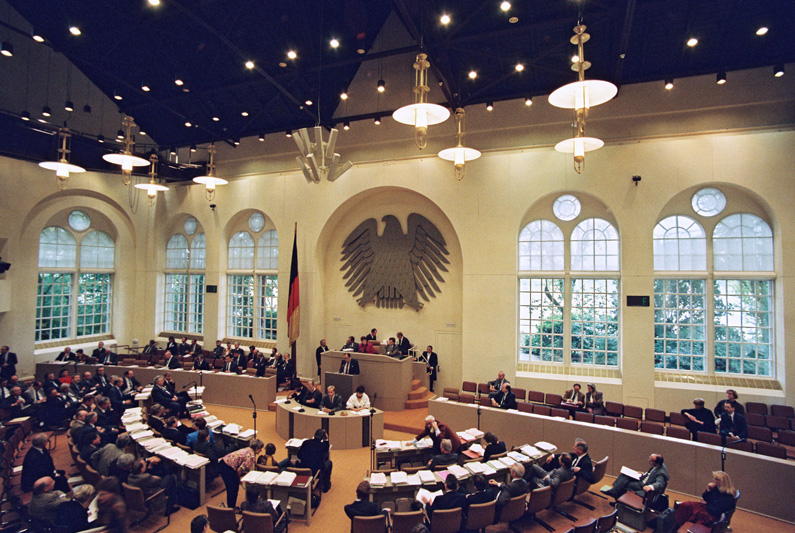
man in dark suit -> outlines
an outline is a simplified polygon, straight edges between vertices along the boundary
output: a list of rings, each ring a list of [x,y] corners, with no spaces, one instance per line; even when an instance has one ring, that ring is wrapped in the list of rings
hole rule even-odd
[[[382,513],[377,503],[369,501],[370,486],[369,481],[365,480],[360,482],[356,489],[357,499],[352,503],[344,506],[344,510],[347,516],[352,520],[358,516],[362,517],[377,516]]]
[[[458,460],[458,454],[452,452],[452,445],[449,439],[443,439],[440,444],[441,454],[433,456],[428,463],[428,469],[433,470],[438,466],[447,466],[457,464]]]
[[[365,337],[368,342],[372,342],[377,341],[377,329],[373,328],[370,333]]]
[[[93,358],[98,362],[96,363],[101,363],[104,359],[105,355],[107,351],[104,347],[104,342],[100,341],[97,348],[93,350],[92,354],[92,358]]]
[[[357,360],[352,358],[350,354],[346,352],[344,355],[340,365],[339,373],[343,374],[356,375],[360,374],[359,364]]]
[[[134,395],[138,392],[140,392],[143,388],[139,381],[134,377],[134,370],[128,370],[124,372],[122,391],[126,394]]]
[[[174,354],[177,355],[185,355],[191,353],[191,345],[188,341],[187,337],[183,336],[181,342],[179,346],[178,354]]]
[[[16,374],[16,364],[18,364],[18,359],[16,354],[9,351],[9,346],[5,345],[0,348],[0,375],[8,380],[11,376]]]
[[[194,359],[193,370],[200,371],[210,371],[210,366],[208,362],[201,353]]]
[[[575,383],[571,389],[565,391],[563,395],[563,402],[572,404],[577,405],[579,409],[583,408],[585,400],[585,395],[580,391],[581,387],[579,383]]]
[[[98,359],[98,364],[109,365],[118,365],[118,355],[110,350],[106,350],[102,359]]]
[[[75,361],[76,357],[71,351],[71,347],[66,346],[64,349],[55,359],[55,361],[62,362]]]
[[[466,496],[459,491],[459,486],[458,479],[453,475],[448,475],[445,481],[444,492],[442,495],[435,498],[430,506],[426,506],[426,510],[429,520],[432,520],[434,511],[461,508],[462,512],[467,505],[467,501]]]
[[[730,444],[733,442],[747,439],[748,433],[748,427],[744,416],[736,412],[733,404],[729,402],[724,404],[724,411],[720,418],[720,432],[723,442],[728,442]]]
[[[574,474],[572,467],[572,457],[566,453],[559,456],[559,462],[560,466],[550,472],[548,472],[536,464],[529,465],[525,474],[524,478],[528,483],[530,490],[549,486],[553,487],[554,492],[560,484],[573,478]]]
[[[507,410],[510,409],[517,409],[517,403],[515,394],[511,390],[511,385],[507,383],[503,383],[501,392],[496,397],[491,399],[492,406]]]
[[[165,361],[164,365],[169,369],[175,369],[180,368],[181,364],[179,358],[179,356],[167,350],[164,355]]]
[[[171,416],[166,420],[166,424],[162,432],[162,434],[165,439],[170,440],[183,445],[187,445],[187,433],[180,431],[177,427],[178,420],[175,416]]]
[[[121,418],[121,415],[125,412],[123,411],[133,403],[131,398],[123,393],[122,388],[124,381],[121,377],[113,376],[112,381],[112,385],[108,390],[108,397],[110,401],[112,409],[117,417]]]
[[[3,400],[2,407],[10,412],[11,418],[17,418],[21,416],[26,416],[30,408],[26,403],[25,399],[22,395],[21,387],[13,387],[11,390],[9,395]]]
[[[437,379],[437,373],[439,369],[438,358],[437,354],[433,350],[432,346],[429,345],[420,357],[420,359],[426,361],[426,372],[429,377],[429,388],[430,392],[433,392],[434,383]]]
[[[734,389],[729,389],[725,392],[727,393],[727,398],[719,401],[714,410],[714,414],[716,418],[720,418],[722,414],[727,403],[731,403],[734,408],[734,412],[741,415],[744,415],[744,409],[742,405],[737,401],[738,397],[738,393]]]
[[[649,470],[642,474],[637,480],[625,474],[620,474],[613,484],[612,488],[601,490],[602,493],[607,495],[616,499],[620,498],[626,492],[631,490],[642,495],[647,492],[654,491],[658,494],[663,494],[670,478],[667,468],[664,463],[664,458],[659,454],[651,454],[649,457]]]
[[[189,353],[192,355],[196,356],[202,353],[203,352],[202,347],[197,341],[196,339],[192,339],[191,341]]]
[[[353,336],[349,336],[346,343],[345,343],[341,349],[342,350],[347,350],[358,351],[358,345],[355,341],[354,337]]]
[[[313,439],[308,439],[302,443],[298,453],[301,468],[311,468],[313,475],[320,474],[323,488],[323,492],[327,492],[331,486],[331,481],[330,481],[333,465],[329,457],[329,448],[328,435],[324,429],[320,428],[315,432]]]
[[[66,478],[62,475],[62,472],[56,472],[53,461],[49,452],[45,447],[48,441],[48,437],[45,434],[39,433],[32,436],[32,446],[24,457],[21,478],[21,486],[23,491],[28,492],[32,490],[35,482],[42,477],[52,477],[55,481],[57,489],[66,492],[70,491]]]
[[[405,337],[404,337],[402,332],[397,332],[397,342],[398,348],[403,356],[408,356],[411,348],[411,344],[409,340]]]
[[[502,386],[506,383],[511,384],[505,377],[505,373],[503,371],[499,371],[496,379],[487,383],[489,387],[489,398],[494,398],[502,392]]]
[[[327,387],[327,393],[322,400],[322,411],[326,413],[332,413],[344,409],[344,405],[342,397],[335,392],[335,388],[332,384]]]
[[[236,347],[233,356],[233,360],[236,365],[238,373],[244,373],[247,367],[248,360],[242,348],[240,348],[238,343],[235,344]]]
[[[216,340],[216,345],[214,349],[213,350],[213,357],[216,358],[223,357],[225,349],[224,348],[220,340]]]
[[[228,353],[224,359],[224,363],[221,369],[222,372],[227,373],[237,373],[238,368],[236,363]]]
[[[106,375],[104,367],[98,367],[95,374],[94,379],[94,385],[95,383],[97,393],[102,394],[110,387],[110,381]]]
[[[323,397],[322,393],[317,386],[321,383],[320,382],[307,381],[305,386],[299,394],[298,398],[298,402],[303,405],[308,407],[321,408]]]
[[[490,485],[496,487],[498,491],[495,516],[495,523],[498,522],[502,510],[512,498],[528,493],[528,484],[523,478],[525,474],[525,470],[523,465],[517,463],[511,466],[510,473],[511,482],[507,483],[500,483],[493,479],[488,481]]]
[[[705,408],[705,402],[702,398],[697,398],[693,401],[694,409],[682,409],[680,413],[689,419],[685,426],[689,430],[696,441],[696,436],[699,432],[712,433],[716,433],[715,419],[712,412]]]
[[[329,350],[325,339],[321,339],[318,347],[316,350],[316,362],[319,376],[321,373],[321,364],[322,354]]]
[[[466,497],[466,506],[465,511],[468,512],[468,510],[471,505],[491,502],[496,499],[497,493],[491,488],[490,488],[485,478],[482,474],[475,474],[472,479],[475,491]]]
[[[170,411],[173,415],[178,416],[181,412],[181,406],[176,395],[171,394],[165,386],[165,382],[163,376],[157,376],[154,382],[154,386],[152,390],[152,400]]]

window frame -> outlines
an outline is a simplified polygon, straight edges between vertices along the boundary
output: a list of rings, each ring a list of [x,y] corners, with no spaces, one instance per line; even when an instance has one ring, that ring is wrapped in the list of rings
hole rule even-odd
[[[176,225],[175,229],[166,242],[165,248],[166,258],[164,271],[163,310],[163,330],[168,333],[173,333],[183,335],[204,335],[205,308],[206,274],[206,235],[200,223],[193,217],[196,222],[196,227],[192,234],[188,234],[185,229],[186,218]],[[178,267],[169,267],[169,244],[177,237],[184,239],[187,246],[183,248],[171,248],[175,250],[187,250],[187,255],[178,259],[180,263],[184,263],[184,268]],[[193,255],[203,248],[202,264],[197,265]],[[195,242],[204,240],[204,248],[194,247]],[[182,287],[184,292],[180,293],[174,291],[175,287]],[[181,296],[181,300],[174,297]]]

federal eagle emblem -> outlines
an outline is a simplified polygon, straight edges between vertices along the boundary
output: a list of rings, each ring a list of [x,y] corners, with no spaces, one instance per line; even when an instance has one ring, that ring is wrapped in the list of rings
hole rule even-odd
[[[448,272],[444,264],[450,264],[445,256],[449,255],[444,238],[434,224],[422,215],[411,213],[407,220],[407,233],[403,234],[400,222],[393,214],[382,217],[385,227],[382,236],[377,234],[378,224],[375,218],[366,219],[347,237],[342,246],[342,266],[340,270],[345,272],[346,286],[361,307],[375,301],[377,307],[400,308],[406,305],[419,311],[423,306],[420,297],[426,302],[440,291],[437,281],[443,283],[443,278],[439,271]]]

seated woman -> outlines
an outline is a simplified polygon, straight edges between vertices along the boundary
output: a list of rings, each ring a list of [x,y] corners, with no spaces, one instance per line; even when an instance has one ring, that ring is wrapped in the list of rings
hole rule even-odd
[[[72,379],[70,375],[69,374],[69,370],[65,369],[62,369],[59,374],[59,379],[60,383],[65,384],[71,384]]]
[[[597,391],[594,383],[587,383],[587,392],[585,396],[585,402],[584,407],[586,411],[595,415],[605,415],[606,413],[603,401],[603,395],[601,392]]]
[[[681,502],[675,508],[675,516],[678,528],[687,522],[709,526],[720,519],[721,515],[733,511],[736,503],[735,499],[737,492],[728,474],[722,471],[715,471],[713,475],[713,481],[707,485],[707,490],[702,494],[703,502]]]
[[[484,451],[483,460],[484,462],[489,460],[492,455],[497,455],[502,453],[506,451],[506,446],[504,442],[498,440],[498,438],[491,432],[487,432],[484,437],[485,442],[486,441],[487,445]]]
[[[274,467],[279,467],[279,462],[275,460],[276,446],[272,443],[267,443],[264,449],[264,454],[258,458],[257,463],[259,465]]]
[[[273,520],[274,527],[274,531],[279,532],[284,531],[287,521],[283,520],[277,524],[277,522],[282,513],[273,507],[272,503],[268,499],[263,500],[259,498],[260,495],[258,491],[252,490],[246,490],[246,500],[242,503],[240,507],[242,511],[246,511],[254,513],[270,514]]]
[[[357,351],[360,353],[364,353],[373,354],[378,353],[375,346],[364,336],[361,336]]]

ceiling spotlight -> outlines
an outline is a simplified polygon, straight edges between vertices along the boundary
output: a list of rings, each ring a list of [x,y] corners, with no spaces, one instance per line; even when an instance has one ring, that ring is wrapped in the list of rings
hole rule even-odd
[[[80,36],[82,32],[81,31],[77,26],[70,26],[69,30],[72,35],[76,36]]]
[[[142,82],[141,85],[141,90],[145,92],[149,92],[150,90],[150,88],[146,82]]]
[[[765,35],[769,31],[768,27],[762,26],[756,30],[756,35],[761,36]]]
[[[444,25],[446,25],[450,23],[451,21],[450,15],[444,14],[440,17],[440,22]]]
[[[122,95],[115,90],[114,91],[114,98],[115,100],[120,101],[123,99]]]
[[[1,54],[7,57],[11,57],[13,56],[14,48],[13,46],[10,42],[4,41],[0,44],[0,54]]]
[[[175,147],[171,147],[169,151],[169,154],[172,155],[172,156],[177,154],[177,151]]]
[[[385,90],[385,81],[383,80],[378,80],[377,85],[377,91],[381,93],[383,93]]]
[[[523,64],[519,63],[518,62],[515,66],[515,70],[518,72],[522,72],[524,69],[525,68]]]
[[[505,12],[507,12],[511,7],[511,3],[507,1],[503,1],[500,5],[500,9]]]
[[[282,61],[278,63],[279,67],[285,68],[287,67],[287,63],[283,61]]]
[[[120,129],[121,130],[117,130],[117,132],[116,139],[121,140],[122,140],[125,138],[124,131]]]
[[[85,104],[83,108],[83,112],[85,113],[89,113],[89,115],[92,111],[92,109],[90,105],[89,104]]]
[[[376,125],[380,125],[381,123],[381,118],[380,116],[376,116],[374,119],[374,124]]]
[[[253,69],[254,69],[255,65],[253,61],[249,60],[245,62],[245,67],[250,70]]]
[[[146,136],[148,134],[143,130],[139,130],[138,134],[142,136]]]
[[[578,63],[580,59],[578,55],[577,56],[576,54],[571,57],[571,62],[574,63]]]
[[[533,102],[531,97],[526,97],[525,100],[525,105],[529,107],[530,106],[531,106]]]
[[[104,143],[105,139],[103,135],[101,134],[97,136],[97,141],[100,143]]]
[[[259,135],[258,139],[260,142],[264,142],[265,140],[265,134],[263,133]]]
[[[51,108],[48,106],[44,106],[42,109],[42,115],[45,117],[50,117],[51,115]]]
[[[178,76],[177,76],[174,81],[175,85],[180,86],[182,86],[184,83],[182,79]]]
[[[340,99],[342,100],[346,100],[348,99],[348,95],[346,91],[342,91],[340,94]]]
[[[693,37],[691,37],[686,43],[688,47],[695,47],[698,43],[699,42],[697,38]]]
[[[338,48],[340,44],[339,40],[335,38],[332,38],[329,43],[332,48]]]
[[[248,115],[250,114],[246,111],[242,111],[241,114],[241,116],[246,117],[250,116]]]
[[[31,30],[31,38],[35,41],[41,43],[42,43],[46,40],[41,35],[35,32],[35,30]]]
[[[346,132],[347,131],[350,129],[350,124],[347,120],[346,122],[344,122],[343,128]]]
[[[307,99],[305,102],[306,107],[307,106],[311,106],[313,105],[313,101],[311,99]]]
[[[74,110],[74,105],[72,101],[68,100],[65,102],[64,109],[68,112],[73,112]]]
[[[212,119],[214,122],[218,122],[220,119],[219,117],[215,116],[213,116]]]
[[[362,55],[366,53],[366,51],[365,49],[360,47],[360,48],[357,49],[357,54]]]
[[[493,102],[489,101],[486,105],[486,110],[488,111],[492,111],[493,109]]]
[[[664,88],[667,90],[672,90],[674,86],[673,79],[674,78],[667,78],[665,81],[665,83]]]
[[[719,85],[725,84],[727,80],[725,71],[719,71],[716,77],[716,83]]]
[[[193,143],[190,147],[190,151],[191,153],[195,153],[197,149],[196,145],[194,144]]]
[[[292,136],[292,130],[287,130],[285,134],[287,138],[291,138]]]
[[[240,139],[238,138],[234,138],[233,141],[234,146],[239,146],[240,142]]]
[[[518,22],[518,17],[514,16],[510,18],[509,19],[509,23],[514,24]]]
[[[295,60],[297,57],[297,53],[293,50],[289,50],[287,53],[287,57],[292,60]]]
[[[477,78],[477,72],[473,70],[472,70],[468,73],[468,77],[473,80]]]
[[[185,127],[189,127],[188,128],[192,127],[192,123],[188,121],[187,121],[184,123]]]
[[[148,3],[152,6],[159,6],[160,4],[160,0],[148,0]]]
[[[25,121],[29,121],[30,119],[30,115],[29,111],[25,110],[21,113],[21,119]]]
[[[784,74],[784,66],[783,64],[779,64],[774,67],[774,76],[777,77],[782,77]]]

